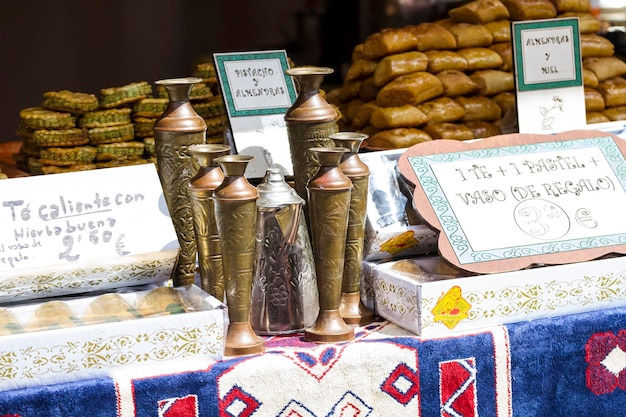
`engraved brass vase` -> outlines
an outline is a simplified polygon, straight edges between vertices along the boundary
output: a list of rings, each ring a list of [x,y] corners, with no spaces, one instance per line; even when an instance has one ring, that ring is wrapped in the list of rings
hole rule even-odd
[[[257,186],[259,197],[257,201],[256,256],[252,293],[251,324],[257,334],[271,335],[301,332],[316,320],[319,310],[317,285],[312,251],[303,212],[304,201],[285,180],[279,168],[269,168],[262,183]]]
[[[230,153],[230,147],[222,144],[195,144],[188,147],[189,151],[197,161],[198,171],[190,181],[189,188],[193,213],[194,227],[197,249],[197,254],[201,288],[220,301],[224,302],[224,284],[221,249],[219,245],[219,240],[212,196],[215,190],[224,181],[224,174],[215,159]]]
[[[169,103],[162,116],[157,119],[154,126],[154,131],[157,162],[157,170],[180,247],[176,263],[172,275],[172,281],[175,286],[183,286],[193,284],[195,278],[197,251],[193,219],[193,213],[189,192],[189,182],[196,172],[192,157],[188,149],[189,145],[204,143],[206,136],[207,126],[203,118],[196,113],[189,101],[189,96],[193,85],[202,82],[201,78],[193,77],[160,80],[155,83],[164,86],[169,96]]]
[[[243,155],[227,155],[215,159],[225,174],[224,182],[213,193],[218,234],[222,255],[226,300],[230,322],[227,330],[224,355],[233,356],[264,352],[264,340],[256,335],[250,324],[251,293],[255,255],[255,232],[257,212],[256,203],[259,196],[257,189],[249,183],[244,175],[247,165],[254,157]]]
[[[312,149],[321,164],[318,171],[308,182],[307,188],[309,195],[309,211],[315,266],[318,286],[320,310],[315,324],[305,330],[304,338],[309,341],[322,343],[346,341],[354,338],[354,328],[346,324],[339,311],[340,303],[350,202],[352,183],[339,167],[341,159],[347,149],[335,148],[316,148]]]
[[[286,73],[294,78],[299,88],[297,99],[284,115],[287,128],[294,174],[295,189],[302,199],[308,200],[306,186],[308,181],[317,171],[319,163],[314,153],[308,151],[314,147],[335,147],[329,136],[337,131],[338,114],[334,107],[328,103],[320,93],[320,87],[325,76],[334,73],[332,68],[308,66],[288,69]]]
[[[352,186],[346,244],[345,261],[342,282],[342,290],[340,308],[341,314],[345,322],[352,325],[363,325],[371,323],[374,319],[374,313],[363,304],[360,294],[360,285],[361,281],[367,200],[370,171],[368,166],[359,158],[358,154],[361,144],[369,135],[355,132],[338,132],[330,136],[336,145],[348,150],[342,157],[340,165],[341,170],[352,181]]]

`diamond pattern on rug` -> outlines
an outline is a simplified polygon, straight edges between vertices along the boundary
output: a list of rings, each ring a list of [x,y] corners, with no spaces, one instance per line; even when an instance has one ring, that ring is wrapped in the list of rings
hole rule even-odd
[[[223,415],[235,417],[249,417],[258,409],[261,403],[255,398],[244,391],[238,386],[234,385],[222,401],[220,409],[227,413]]]
[[[180,398],[171,398],[158,401],[158,417],[196,417],[199,415],[198,408],[198,399],[196,395],[190,395]]]
[[[315,414],[313,413],[302,404],[299,401],[291,400],[285,407],[276,417],[315,417]]]
[[[616,335],[611,332],[601,332],[593,334],[588,340],[585,347],[586,353],[586,360],[588,364],[586,371],[586,385],[594,394],[599,395],[608,394],[619,388],[626,391],[626,330],[622,330]]]
[[[439,365],[441,412],[441,417],[478,417],[476,397],[476,363],[475,358],[467,358],[441,362]]]
[[[398,402],[404,405],[410,402],[419,393],[419,376],[417,372],[411,369],[404,363],[397,364],[398,365],[384,382],[381,387],[382,391],[388,394]]]
[[[343,347],[325,347],[323,348],[313,349],[306,351],[284,351],[285,356],[291,359],[298,367],[302,369],[308,374],[318,380],[323,379],[325,375],[329,372],[338,360],[340,359]]]
[[[369,406],[353,392],[347,391],[339,401],[334,406],[328,416],[329,417],[367,417],[373,412],[373,408]]]

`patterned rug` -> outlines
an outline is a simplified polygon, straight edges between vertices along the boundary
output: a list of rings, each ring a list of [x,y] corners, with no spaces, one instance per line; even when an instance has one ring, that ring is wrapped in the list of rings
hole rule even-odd
[[[0,392],[0,417],[64,416],[159,417],[241,417],[256,416],[298,417],[433,416],[441,417],[572,416],[626,416],[626,308],[622,308],[496,327],[452,337],[429,339],[417,338],[385,320],[357,329],[355,340],[348,343],[319,345],[306,342],[299,336],[267,338],[265,354],[230,359],[215,363],[207,369],[179,372],[155,371],[153,375],[118,375],[108,378],[4,392]]]

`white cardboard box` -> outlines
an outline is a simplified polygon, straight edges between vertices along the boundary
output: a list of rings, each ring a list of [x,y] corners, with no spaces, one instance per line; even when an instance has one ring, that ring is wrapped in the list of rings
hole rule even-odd
[[[540,267],[505,273],[459,277],[437,274],[437,268],[441,267],[441,259],[436,256],[425,257],[379,263],[364,262],[363,269],[362,296],[366,305],[374,309],[378,315],[418,335],[426,337],[444,335],[496,325],[591,311],[626,305],[626,257],[616,257],[573,264]],[[413,270],[421,269],[420,275],[398,271],[398,269]]]
[[[0,207],[0,303],[10,303],[31,299],[118,288],[167,281],[170,277],[180,248],[155,166],[151,163],[131,166],[49,175],[16,178],[0,181],[0,194],[4,200]]]
[[[207,365],[223,358],[225,335],[228,319],[226,306],[193,284],[187,288],[176,288],[189,308],[187,312],[176,314],[155,314],[150,316],[121,321],[110,321],[110,318],[86,324],[84,318],[91,302],[99,296],[64,298],[57,297],[30,304],[21,304],[8,308],[18,320],[18,324],[31,331],[35,310],[46,302],[64,301],[73,313],[71,321],[81,322],[74,327],[64,327],[67,321],[55,324],[52,329],[22,332],[0,336],[0,390],[6,390],[108,376],[123,373],[140,374],[149,372],[154,373],[201,369]],[[152,286],[151,290],[132,291],[125,289],[118,293],[133,307],[138,306],[144,296],[160,286]],[[0,330],[14,329],[15,325],[2,325]]]

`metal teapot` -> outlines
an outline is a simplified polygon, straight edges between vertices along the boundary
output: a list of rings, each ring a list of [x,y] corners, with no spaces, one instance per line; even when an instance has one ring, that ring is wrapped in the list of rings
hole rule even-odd
[[[288,334],[302,331],[314,322],[319,311],[318,293],[314,261],[308,233],[303,213],[303,206],[305,202],[285,180],[279,168],[270,168],[257,188],[259,195],[257,202],[256,246],[254,277],[252,287],[251,324],[255,332],[262,335]]]

